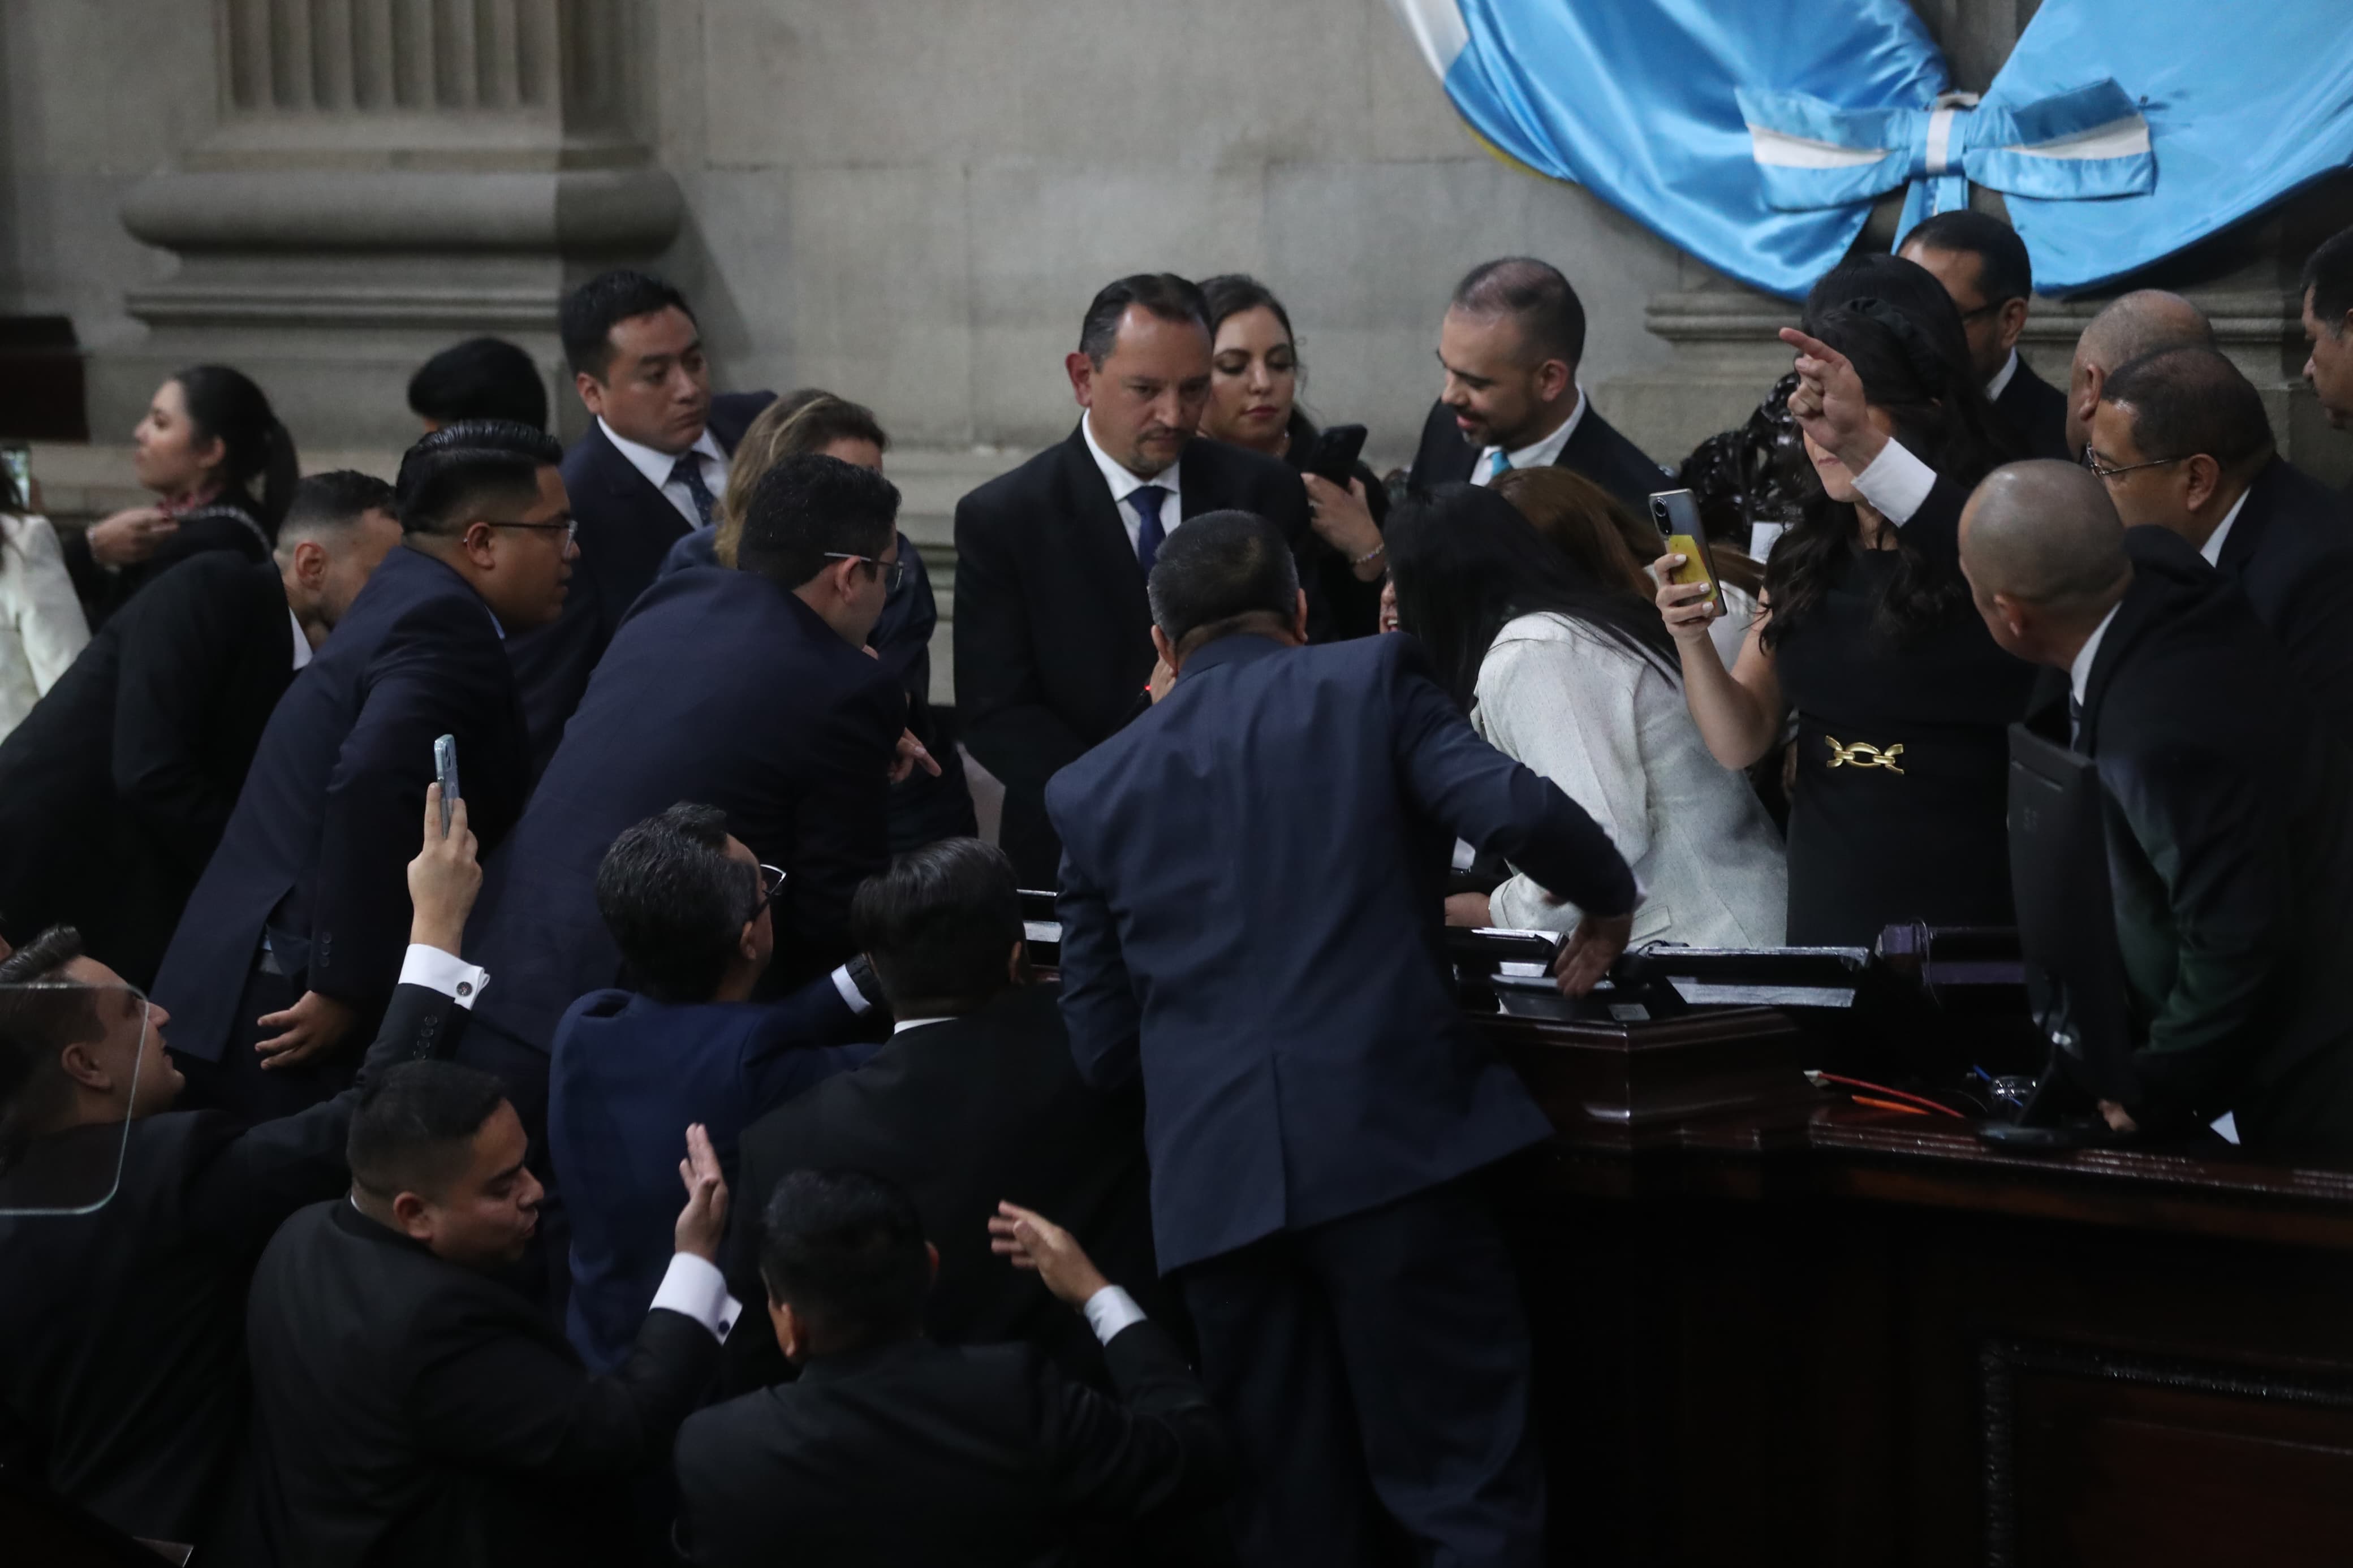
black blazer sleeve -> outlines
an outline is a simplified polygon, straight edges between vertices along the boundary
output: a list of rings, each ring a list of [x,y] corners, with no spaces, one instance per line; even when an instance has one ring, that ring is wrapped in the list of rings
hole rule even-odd
[[[666,1457],[680,1423],[691,1413],[719,1363],[720,1342],[701,1324],[667,1309],[649,1311],[628,1357],[615,1374],[595,1374],[554,1344],[478,1321],[464,1310],[435,1313],[429,1308],[414,1338],[417,1366],[406,1392],[410,1429],[422,1447],[439,1458],[507,1472],[556,1477],[621,1476]]]
[[[294,1115],[263,1122],[227,1141],[195,1182],[188,1206],[193,1223],[238,1251],[258,1253],[286,1216],[305,1205],[338,1195],[349,1183],[345,1147],[350,1121],[365,1087],[403,1061],[446,1057],[454,1047],[458,1024],[466,1016],[454,999],[424,985],[397,985],[377,1037],[367,1051],[354,1084],[332,1099]]]
[[[906,717],[905,693],[881,661],[860,658],[861,682],[845,693],[811,732],[803,763],[808,787],[792,813],[791,837],[783,863],[791,872],[776,912],[786,921],[797,944],[779,973],[815,973],[849,957],[854,949],[848,937],[849,903],[860,881],[885,869],[889,857],[888,770]]]
[[[1392,735],[1398,775],[1419,810],[1478,849],[1498,854],[1554,894],[1595,915],[1612,916],[1631,912],[1638,896],[1634,877],[1603,829],[1556,786],[1482,740],[1421,667],[1419,656],[1407,649],[1392,664]]]
[[[1957,567],[1958,557],[1957,532],[1961,514],[1972,490],[1940,472],[1932,489],[1911,518],[1899,526],[1901,539],[1927,558]]]
[[[223,711],[234,668],[253,630],[252,616],[268,611],[249,592],[248,584],[191,563],[195,575],[171,574],[150,589],[140,616],[125,623],[119,670],[112,750],[113,785],[119,801],[148,827],[150,841],[176,862],[175,868],[189,881],[200,875],[236,805],[236,792],[206,765],[206,755],[227,739],[215,732],[223,724],[250,725],[255,744],[260,732],[254,715]],[[280,664],[291,667],[291,622],[281,612],[276,626]]]
[[[90,628],[94,633],[120,604],[123,595],[121,579],[95,561],[85,528],[60,531],[59,542],[64,562]]]
[[[1197,1507],[1220,1500],[1232,1488],[1235,1468],[1229,1441],[1206,1392],[1193,1375],[1174,1341],[1155,1324],[1143,1320],[1120,1331],[1103,1351],[1118,1399],[1116,1403],[1044,1367],[1049,1393],[1040,1408],[1049,1426],[1044,1445],[1058,1499],[1070,1510],[1097,1516],[1136,1517],[1167,1506]]]
[[[1031,608],[1018,567],[1017,519],[966,496],[958,505],[955,526],[957,557],[953,628],[954,662],[959,721],[972,752],[1009,789],[1033,799],[1042,794],[1047,779],[1089,750],[1089,742],[1048,704],[1038,669],[1037,635],[1030,624]]]

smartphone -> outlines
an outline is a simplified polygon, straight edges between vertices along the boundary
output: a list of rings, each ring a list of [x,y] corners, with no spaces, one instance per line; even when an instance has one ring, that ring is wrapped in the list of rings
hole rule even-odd
[[[1707,586],[1702,601],[1722,604],[1722,597],[1708,546],[1708,541],[1692,492],[1688,489],[1652,493],[1650,498],[1651,510],[1668,552],[1683,555],[1684,564],[1673,570],[1667,581],[1679,584],[1703,583]]]
[[[1367,427],[1363,425],[1345,425],[1328,427],[1318,434],[1303,464],[1303,470],[1324,479],[1345,489],[1350,484],[1367,436]]]
[[[0,468],[5,468],[12,488],[16,504],[27,509],[31,507],[30,447],[20,443],[0,445]]]
[[[450,830],[453,806],[459,797],[459,784],[455,735],[444,734],[434,742],[434,759],[435,772],[441,792],[439,804],[442,833],[446,838]]]

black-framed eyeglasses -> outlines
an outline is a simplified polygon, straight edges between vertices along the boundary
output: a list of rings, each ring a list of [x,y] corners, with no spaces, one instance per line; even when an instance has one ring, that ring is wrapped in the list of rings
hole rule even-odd
[[[537,531],[562,531],[564,535],[563,544],[569,546],[576,538],[578,525],[576,520],[568,518],[561,522],[536,523],[480,519],[488,526]]]
[[[2124,466],[2108,466],[2100,461],[2093,449],[2087,446],[2082,457],[2082,464],[2090,472],[2104,482],[2143,468],[2177,463],[2187,460],[2184,457],[2178,457],[2149,460]]]
[[[906,570],[903,563],[888,561],[852,552],[827,552],[822,558],[832,560],[845,560],[863,563],[876,567],[882,578],[887,593],[898,591]]]
[[[756,920],[762,911],[769,908],[780,894],[787,876],[785,869],[761,862],[757,868],[760,894],[746,921]]]

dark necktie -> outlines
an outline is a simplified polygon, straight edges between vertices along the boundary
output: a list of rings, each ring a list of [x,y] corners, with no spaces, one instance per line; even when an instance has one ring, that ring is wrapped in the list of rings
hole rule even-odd
[[[2080,741],[2084,710],[2082,702],[2071,691],[2068,700],[2068,707],[2070,721],[2070,745],[2072,749]]]
[[[1140,566],[1148,579],[1166,535],[1160,516],[1160,509],[1168,493],[1165,488],[1147,484],[1133,491],[1129,499],[1135,508],[1139,520],[1137,554]]]
[[[701,468],[702,457],[694,451],[690,451],[678,458],[670,476],[670,482],[683,484],[691,496],[702,528],[707,529],[712,526],[715,500],[703,477]]]

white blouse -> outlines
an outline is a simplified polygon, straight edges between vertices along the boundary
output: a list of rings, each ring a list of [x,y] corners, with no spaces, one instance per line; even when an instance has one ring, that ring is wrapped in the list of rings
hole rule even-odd
[[[44,516],[0,514],[0,738],[14,730],[36,702],[52,687],[90,638],[89,628],[65,563],[54,528]]]
[[[1695,946],[1781,946],[1786,927],[1786,870],[1782,839],[1743,773],[1723,767],[1707,752],[1679,689],[1658,665],[1569,617],[1547,613],[1517,617],[1504,627],[1480,666],[1472,721],[1489,742],[1556,784],[1597,820],[1631,867],[1644,893],[1634,918],[1632,942],[1672,942]],[[1580,916],[1574,907],[1548,902],[1542,888],[1516,874],[1491,895],[1492,919],[1503,927],[1569,931]]]

